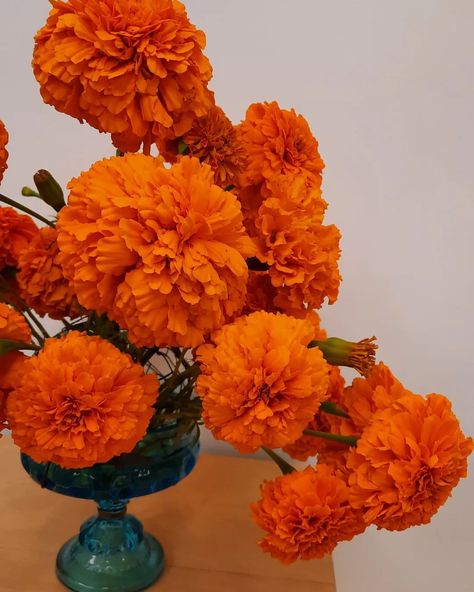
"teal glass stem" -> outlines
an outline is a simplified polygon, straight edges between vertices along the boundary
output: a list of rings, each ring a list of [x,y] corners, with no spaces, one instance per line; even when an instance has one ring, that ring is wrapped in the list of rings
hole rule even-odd
[[[136,592],[146,589],[158,579],[164,569],[164,554],[161,544],[151,535],[145,532],[139,520],[126,512],[130,499],[160,491],[176,484],[188,475],[194,467],[199,453],[199,431],[197,425],[183,434],[177,421],[169,425],[150,431],[131,453],[122,455],[108,462],[83,469],[66,469],[52,463],[37,463],[25,454],[21,455],[22,464],[31,477],[43,487],[67,496],[94,500],[98,507],[98,514],[90,518],[81,526],[79,535],[72,538],[63,545],[58,554],[56,562],[56,573],[60,581],[75,592]]]

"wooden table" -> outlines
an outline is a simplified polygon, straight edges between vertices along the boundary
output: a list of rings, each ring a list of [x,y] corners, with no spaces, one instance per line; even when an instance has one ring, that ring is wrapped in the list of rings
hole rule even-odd
[[[144,523],[146,529],[160,540],[165,550],[167,567],[160,580],[151,590],[164,592],[336,592],[331,559],[303,562],[286,567],[262,552],[255,543],[261,533],[252,521],[248,505],[258,498],[260,481],[276,476],[278,470],[270,461],[207,455],[203,454],[192,474],[174,488],[132,501],[130,510]],[[57,592],[66,590],[55,578],[54,567],[56,553],[63,542],[77,532],[82,521],[94,513],[93,503],[63,496],[42,489],[29,478],[20,465],[18,450],[5,435],[0,441],[1,474],[0,483],[0,592]]]

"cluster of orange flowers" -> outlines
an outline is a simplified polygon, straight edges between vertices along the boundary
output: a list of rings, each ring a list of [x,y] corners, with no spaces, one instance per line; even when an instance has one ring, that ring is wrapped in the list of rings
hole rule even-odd
[[[353,447],[342,446],[340,442],[320,440],[306,436],[284,450],[302,461],[317,453],[318,461],[316,472],[324,482],[330,469],[332,479],[337,479],[347,486],[347,502],[358,517],[353,527],[352,536],[372,525],[390,530],[403,530],[412,526],[428,523],[439,508],[447,500],[455,486],[467,473],[467,459],[474,447],[472,439],[465,437],[447,399],[440,395],[433,394],[423,397],[406,390],[385,365],[379,363],[366,379],[356,378],[350,386],[332,393],[331,398],[346,412],[347,418],[317,413],[309,429],[331,428],[332,433],[357,438],[357,444]],[[267,513],[275,502],[273,488],[277,487],[278,480],[262,487],[262,498],[255,510],[256,520],[267,533],[261,544],[275,556],[285,561],[308,556],[307,542],[320,536],[320,528],[327,528],[321,517],[319,505],[314,506],[299,520],[290,518],[294,509],[278,505],[278,523],[269,522]],[[295,533],[290,542],[284,524],[290,520]],[[300,473],[296,472],[285,477],[289,485],[298,481]],[[333,533],[333,543],[346,539],[347,532]],[[317,545],[312,551],[312,557],[318,557],[321,549]],[[278,546],[270,544],[278,538]]]
[[[18,446],[35,460],[75,469],[105,462],[134,448],[147,432],[163,394],[163,384],[145,366],[160,349],[179,349],[172,385],[179,384],[180,363],[197,394],[204,422],[213,434],[246,454],[265,448],[287,474],[262,485],[261,500],[252,506],[255,519],[266,533],[260,547],[285,563],[322,556],[371,525],[396,531],[429,521],[465,473],[474,442],[463,434],[448,400],[440,395],[419,396],[407,390],[383,363],[374,365],[375,344],[369,339],[356,344],[328,338],[314,309],[336,301],[341,280],[338,266],[340,233],[336,226],[323,224],[327,204],[322,195],[323,160],[306,119],[274,102],[252,104],[240,125],[233,125],[208,88],[213,70],[204,54],[205,36],[189,20],[183,4],[177,0],[53,0],[50,15],[35,39],[33,66],[45,103],[110,135],[118,155],[99,161],[70,182],[67,204],[57,199],[57,184],[44,182],[23,194],[38,196],[60,213],[40,229],[30,216],[16,212],[10,199],[0,196],[9,207],[0,207],[0,427],[9,427]],[[303,462],[317,455],[318,464],[297,472],[273,450],[280,449]],[[62,320],[64,327],[55,338],[46,335],[36,315]],[[8,133],[0,120],[0,183],[6,170]],[[354,367],[364,376],[346,386],[340,365]],[[161,156],[150,156],[151,145],[157,146]],[[189,362],[188,348],[193,348],[194,362]],[[28,349],[35,353],[29,357],[19,351]]]
[[[239,187],[246,226],[257,247],[257,258],[268,267],[268,278],[260,277],[258,288],[264,291],[276,310],[302,316],[307,308],[320,308],[326,297],[331,304],[336,300],[341,279],[338,267],[340,232],[334,225],[326,226],[322,223],[327,204],[322,197],[321,186],[324,164],[319,155],[317,142],[304,118],[293,111],[283,110],[275,102],[250,105],[246,118],[239,127],[240,137],[247,156],[246,165],[239,178]],[[249,306],[254,305],[256,300],[249,289]]]

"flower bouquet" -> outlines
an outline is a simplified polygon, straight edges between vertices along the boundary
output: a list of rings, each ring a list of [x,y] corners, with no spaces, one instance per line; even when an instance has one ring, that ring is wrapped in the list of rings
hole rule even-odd
[[[322,195],[323,164],[316,141],[305,118],[272,102],[251,104],[242,123],[233,126],[209,87],[213,69],[204,53],[205,35],[189,21],[184,5],[177,0],[51,0],[52,10],[35,38],[33,68],[44,102],[110,136],[116,154],[95,163],[68,183],[67,197],[50,172],[41,169],[34,176],[35,188],[23,187],[21,200],[0,194],[0,425],[10,429],[26,470],[43,486],[63,494],[96,500],[100,510],[60,552],[56,569],[61,580],[74,590],[136,591],[154,582],[164,567],[161,547],[126,510],[127,500],[174,485],[191,471],[197,458],[199,424],[244,454],[265,450],[283,474],[261,486],[261,499],[252,506],[253,517],[264,533],[259,546],[284,563],[323,556],[372,525],[394,531],[428,523],[466,472],[474,441],[465,437],[447,399],[440,394],[418,395],[405,388],[384,363],[376,361],[375,337],[355,342],[327,336],[316,310],[337,300],[341,277],[338,269],[340,232],[336,226],[323,223],[327,204]],[[0,120],[0,183],[7,167],[7,130]],[[40,319],[45,316],[58,320],[57,334],[51,336]],[[49,218],[38,213],[32,204],[39,198],[52,208]],[[360,375],[347,384],[340,367],[351,368]],[[295,470],[291,458],[309,463],[304,470]]]

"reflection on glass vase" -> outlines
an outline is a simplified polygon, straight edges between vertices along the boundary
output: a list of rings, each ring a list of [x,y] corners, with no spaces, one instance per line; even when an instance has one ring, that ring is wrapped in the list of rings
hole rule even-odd
[[[21,455],[22,464],[32,479],[43,487],[67,496],[94,500],[98,506],[98,514],[84,522],[80,529],[80,533],[65,543],[58,553],[56,565],[57,576],[67,587],[77,592],[135,592],[146,589],[157,580],[164,568],[164,554],[160,543],[150,534],[145,533],[139,520],[127,513],[127,503],[133,498],[158,492],[176,484],[190,473],[195,465],[199,451],[199,430],[197,425],[186,426],[174,422],[150,431],[131,453],[122,455],[106,463],[83,469],[65,469],[51,463],[36,463],[26,454]]]

